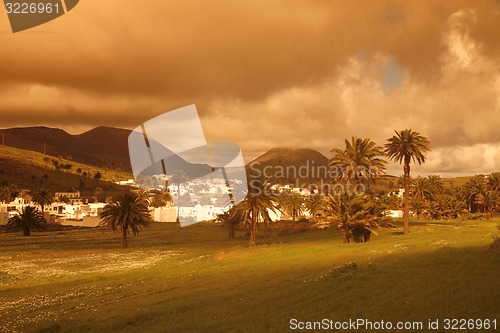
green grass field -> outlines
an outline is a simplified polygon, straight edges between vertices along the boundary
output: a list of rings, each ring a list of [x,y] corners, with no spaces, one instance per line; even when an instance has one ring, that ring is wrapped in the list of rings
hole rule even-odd
[[[326,318],[338,321],[361,318],[373,321],[420,321],[427,325],[428,319],[464,318],[500,320],[500,254],[487,249],[499,233],[497,220],[491,222],[481,221],[423,222],[413,223],[410,236],[402,236],[399,229],[384,229],[368,243],[342,245],[340,233],[334,228],[296,233],[260,230],[259,247],[248,248],[244,230],[239,232],[236,239],[229,240],[225,229],[215,224],[199,224],[184,228],[174,224],[153,224],[137,237],[132,237],[127,250],[120,249],[120,234],[101,229],[83,229],[34,233],[30,238],[15,234],[0,234],[0,332],[288,332],[290,319],[295,318],[301,321],[316,321]],[[399,332],[419,332],[413,329]]]

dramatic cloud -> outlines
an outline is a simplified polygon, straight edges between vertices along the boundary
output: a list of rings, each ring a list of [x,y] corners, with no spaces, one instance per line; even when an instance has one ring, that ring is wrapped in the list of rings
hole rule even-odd
[[[76,132],[100,125],[132,128],[145,120],[172,109],[194,103],[201,114],[207,138],[212,141],[228,140],[240,143],[248,161],[275,146],[312,147],[328,155],[330,148],[343,146],[343,139],[353,136],[370,137],[381,145],[397,129],[411,128],[430,138],[433,149],[425,166],[413,168],[416,172],[449,174],[490,172],[500,170],[500,42],[498,30],[500,1],[370,1],[292,0],[237,2],[166,1],[145,4],[137,1],[112,0],[97,2],[82,2],[70,13],[50,23],[21,33],[11,35],[5,13],[0,14],[2,52],[0,56],[0,113],[3,127],[37,125],[55,126]],[[389,172],[400,173],[399,166],[391,165]]]

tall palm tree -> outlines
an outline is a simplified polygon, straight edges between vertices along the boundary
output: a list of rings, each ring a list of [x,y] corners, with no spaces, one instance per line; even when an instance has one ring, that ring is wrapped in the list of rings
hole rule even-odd
[[[404,234],[409,234],[409,201],[410,179],[410,164],[413,160],[413,163],[417,162],[420,165],[426,161],[425,153],[431,151],[430,144],[427,138],[420,135],[420,133],[412,131],[411,129],[406,129],[401,131],[395,131],[396,135],[388,139],[388,141],[385,145],[385,151],[390,159],[404,164],[404,192],[403,197],[404,207],[403,211],[404,219]]]
[[[250,235],[249,246],[255,246],[256,242],[257,224],[261,219],[265,222],[269,223],[270,219],[269,213],[270,211],[275,213],[277,210],[276,203],[278,197],[267,188],[267,180],[263,177],[252,177],[248,183],[248,193],[245,199],[236,206],[234,207],[241,212],[242,221],[246,221],[249,217],[251,222],[250,229]]]
[[[44,188],[39,188],[31,192],[32,200],[35,203],[41,207],[41,211],[43,215],[44,209],[46,205],[50,205],[53,201],[53,198],[49,190]]]
[[[185,182],[186,182],[190,179],[189,178],[185,171],[181,169],[177,169],[179,170],[175,170],[171,177],[167,179],[166,184],[166,188],[168,191],[168,183],[175,184],[177,185],[177,202],[174,203],[177,207],[177,222],[179,222],[180,210],[181,205],[180,200],[180,185]]]
[[[373,180],[377,177],[384,174],[387,162],[382,157],[385,155],[382,147],[376,145],[373,141],[368,138],[363,139],[352,136],[351,141],[345,139],[345,149],[332,149],[331,152],[335,154],[329,161],[330,171],[336,176],[337,180],[347,181],[353,179],[356,183],[360,183],[369,178]]]
[[[44,217],[43,218],[43,213],[38,210],[35,206],[25,206],[20,212],[19,210],[19,215],[14,216],[10,218],[7,224],[7,230],[12,231],[23,230],[23,236],[30,236],[31,232],[31,229],[35,229],[39,231],[42,231],[46,229],[45,227],[46,221]]]
[[[134,235],[138,235],[142,228],[148,225],[151,220],[150,213],[148,207],[147,201],[137,195],[137,194],[128,192],[121,195],[118,200],[105,206],[100,214],[102,220],[100,225],[105,226],[114,231],[119,228],[122,230],[122,247],[127,249],[128,245],[127,238],[128,230],[131,229]]]

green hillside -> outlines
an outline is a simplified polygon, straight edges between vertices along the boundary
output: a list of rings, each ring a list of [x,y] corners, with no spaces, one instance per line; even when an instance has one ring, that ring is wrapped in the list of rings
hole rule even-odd
[[[129,179],[133,177],[131,173],[113,170],[106,168],[88,165],[70,160],[59,158],[28,150],[19,149],[6,146],[0,146],[0,182],[2,186],[9,185],[16,185],[18,188],[30,190],[42,186],[47,188],[53,192],[60,191],[77,190],[81,189],[83,193],[93,193],[96,187],[101,187],[108,195],[124,189],[113,182]],[[72,169],[66,170],[58,170],[54,167],[53,160],[62,165],[70,164]],[[98,171],[102,176],[99,181],[94,180],[93,177]],[[86,177],[82,176],[85,171],[88,175]],[[86,184],[82,187],[81,181]],[[49,177],[44,179],[44,174]]]

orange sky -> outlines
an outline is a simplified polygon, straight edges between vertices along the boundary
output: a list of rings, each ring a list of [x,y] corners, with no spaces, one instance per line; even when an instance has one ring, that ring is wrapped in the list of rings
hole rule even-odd
[[[500,171],[500,1],[342,1],[320,0],[236,1],[173,1],[83,0],[69,13],[47,24],[16,34],[12,34],[5,11],[0,13],[0,112],[3,127],[42,125],[62,128],[74,134],[99,125],[133,128],[149,118],[188,104],[196,104],[201,115],[206,136],[211,141],[229,140],[240,144],[247,160],[276,146],[308,147],[318,149],[330,158],[329,149],[343,146],[343,140],[352,136],[369,137],[381,145],[397,129],[411,128],[428,137],[434,147],[425,166],[413,168],[415,172],[449,174]]]

